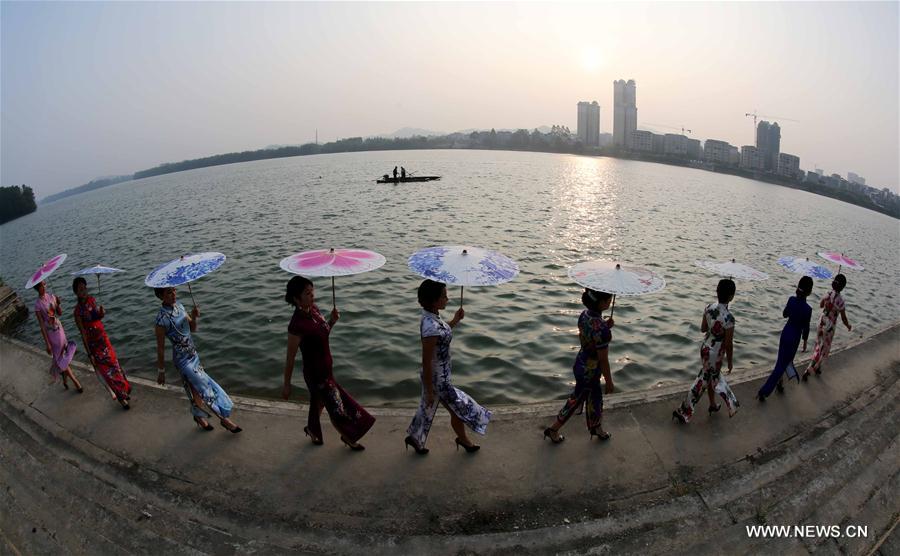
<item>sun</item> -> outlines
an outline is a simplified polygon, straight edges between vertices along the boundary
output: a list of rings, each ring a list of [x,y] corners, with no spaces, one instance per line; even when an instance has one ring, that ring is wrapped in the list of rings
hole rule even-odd
[[[602,64],[602,57],[599,49],[594,47],[588,47],[583,50],[581,54],[581,63],[582,67],[586,72],[593,73],[598,71]]]

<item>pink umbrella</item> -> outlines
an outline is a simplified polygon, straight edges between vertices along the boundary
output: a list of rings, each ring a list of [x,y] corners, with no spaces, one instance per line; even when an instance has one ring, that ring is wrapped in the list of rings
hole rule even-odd
[[[27,282],[25,287],[29,289],[48,278],[65,260],[67,256],[66,254],[60,254],[45,262],[33,275]]]
[[[280,263],[280,268],[290,273],[312,277],[332,277],[332,283],[333,305],[336,305],[334,286],[334,277],[351,275],[370,271],[379,268],[384,265],[386,261],[385,257],[376,252],[359,249],[336,249],[332,248],[301,252],[284,258]]]
[[[823,252],[818,252],[819,256],[829,261],[839,265],[838,271],[839,273],[842,267],[846,267],[853,270],[864,270],[864,267],[855,260],[846,256],[842,253],[834,251],[827,251]]]

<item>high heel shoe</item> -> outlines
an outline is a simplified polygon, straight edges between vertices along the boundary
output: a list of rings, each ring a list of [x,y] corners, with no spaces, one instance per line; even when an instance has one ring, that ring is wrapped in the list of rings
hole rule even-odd
[[[612,436],[608,431],[604,431],[598,432],[599,427],[595,427],[590,429],[589,428],[590,436],[591,441],[594,436],[597,436],[599,440],[604,441],[608,440]]]
[[[549,438],[553,444],[558,444],[564,441],[565,437],[559,434],[557,430],[555,430],[549,427],[544,430],[543,436],[545,439]]]
[[[673,410],[672,415],[673,421],[676,421],[682,424],[686,424],[687,422],[686,418],[677,410]]]
[[[780,381],[776,386],[778,393],[783,394],[785,390],[784,386]]]
[[[324,443],[322,439],[318,438],[311,433],[308,427],[304,427],[303,430],[306,436],[310,437],[312,439],[312,443],[315,445],[323,445],[323,442]]]
[[[719,404],[715,406],[711,406],[708,408],[708,412],[711,416],[711,414],[717,412],[722,408],[721,404]]]
[[[463,443],[458,436],[455,440],[457,451],[461,445],[467,453],[472,453],[476,452],[480,449],[480,445],[474,444],[467,444]]]
[[[220,425],[224,428],[230,432],[234,434],[239,433],[242,431],[242,427],[235,425],[233,427],[229,427],[225,422],[220,420]]]
[[[214,429],[214,428],[207,420],[205,425],[202,423],[205,421],[203,418],[194,416],[196,417],[193,418],[198,428],[206,431],[210,431]]]
[[[430,450],[427,448],[421,447],[417,445],[417,443],[413,440],[411,436],[407,436],[404,440],[407,451],[409,447],[413,447],[416,454],[423,455],[427,454]]]
[[[353,444],[341,434],[340,438],[343,443],[348,446],[351,450],[356,451],[361,451],[365,450],[365,447],[359,443]]]

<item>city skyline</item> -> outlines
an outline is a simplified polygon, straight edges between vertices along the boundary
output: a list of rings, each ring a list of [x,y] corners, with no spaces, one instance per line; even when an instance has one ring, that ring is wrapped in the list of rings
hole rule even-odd
[[[526,128],[558,124],[578,128],[573,102],[598,100],[601,131],[612,133],[615,108],[610,84],[621,77],[641,84],[639,130],[642,121],[693,129],[691,137],[726,141],[738,147],[755,144],[753,122],[743,114],[753,112],[782,127],[782,150],[800,157],[803,169],[825,168],[827,174],[859,174],[870,185],[898,191],[898,4],[612,4],[590,5],[510,4],[449,5],[413,4],[33,4],[6,2],[0,4],[2,31],[2,185],[29,184],[41,198],[101,176],[130,173],[162,163],[280,144],[312,143],[317,128],[320,142],[411,127],[439,130]]]

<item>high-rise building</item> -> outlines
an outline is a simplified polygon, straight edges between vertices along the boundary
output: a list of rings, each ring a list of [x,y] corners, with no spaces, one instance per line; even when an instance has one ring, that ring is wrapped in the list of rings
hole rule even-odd
[[[862,185],[866,185],[866,179],[853,172],[848,172],[847,176],[847,180],[852,183],[857,183]]]
[[[741,147],[741,156],[740,167],[749,170],[764,170],[764,161],[763,154],[757,147],[745,145]]]
[[[632,150],[634,134],[637,128],[636,87],[634,80],[615,80],[614,85],[614,111],[613,134],[614,145]]]
[[[780,151],[780,126],[776,123],[771,124],[766,121],[759,121],[757,129],[756,147],[763,159],[764,167],[765,170],[776,171],[778,164],[778,155]]]
[[[599,147],[600,141],[599,137],[600,133],[600,107],[597,101],[589,102],[583,101],[578,103],[577,108],[577,135],[578,139],[583,145],[593,147]]]
[[[782,176],[793,178],[795,178],[800,174],[799,165],[799,157],[786,153],[779,153],[778,158],[778,165],[776,169],[776,173]]]

